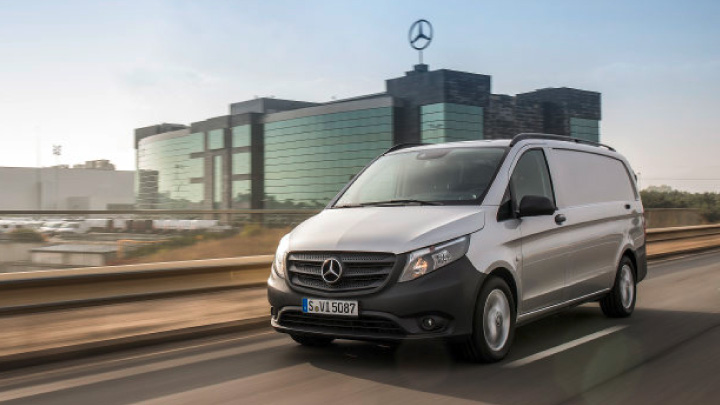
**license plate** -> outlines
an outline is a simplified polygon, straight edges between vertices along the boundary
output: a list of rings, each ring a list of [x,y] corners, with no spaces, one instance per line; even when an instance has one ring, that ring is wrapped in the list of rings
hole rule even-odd
[[[302,309],[304,313],[321,314],[341,316],[356,317],[358,316],[358,301],[347,301],[331,300],[308,298],[302,298]]]

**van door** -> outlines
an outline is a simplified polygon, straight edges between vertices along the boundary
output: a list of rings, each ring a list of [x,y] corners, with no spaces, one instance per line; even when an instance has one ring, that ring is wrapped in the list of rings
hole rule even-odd
[[[564,241],[557,239],[563,235],[557,232],[559,227],[554,219],[554,215],[538,216],[521,218],[520,223],[522,264],[520,268],[520,276],[522,284],[521,313],[533,312],[561,302],[565,283],[565,274],[569,257]],[[541,148],[532,148],[522,152],[513,169],[509,185],[509,193],[516,213],[523,196],[544,196],[555,202],[552,182],[545,155]]]
[[[567,277],[566,300],[576,299],[609,289],[613,285],[620,250],[631,226],[632,217],[635,206],[635,191],[623,162],[610,156],[577,150],[555,148],[550,151],[550,163],[559,206],[565,213],[566,221],[563,227],[566,234],[570,236],[570,248],[572,252]]]

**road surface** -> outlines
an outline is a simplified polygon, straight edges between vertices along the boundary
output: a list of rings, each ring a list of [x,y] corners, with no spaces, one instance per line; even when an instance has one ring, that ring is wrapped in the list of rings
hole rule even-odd
[[[83,359],[0,373],[0,401],[15,404],[122,404],[133,403],[160,404],[270,403],[277,404],[385,404],[396,403],[587,404],[648,403],[691,404],[716,403],[720,395],[720,252],[714,252],[650,263],[649,278],[639,285],[637,308],[632,318],[620,320],[605,319],[596,304],[587,304],[520,328],[508,359],[498,364],[478,365],[454,361],[440,344],[413,342],[394,349],[374,344],[339,341],[325,350],[297,346],[287,336],[265,329],[125,351]]]

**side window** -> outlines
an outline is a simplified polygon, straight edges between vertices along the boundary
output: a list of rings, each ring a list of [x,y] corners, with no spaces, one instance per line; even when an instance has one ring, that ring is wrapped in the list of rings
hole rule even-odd
[[[541,149],[533,149],[524,153],[519,160],[516,165],[510,180],[510,191],[516,209],[523,197],[530,195],[535,196],[543,196],[548,198],[555,204],[553,189],[547,164],[544,153]]]
[[[563,207],[578,206],[608,202],[625,201],[631,201],[636,199],[636,192],[628,171],[623,162],[614,158],[598,154],[572,150],[553,149],[553,165],[558,169],[554,178],[559,205]]]

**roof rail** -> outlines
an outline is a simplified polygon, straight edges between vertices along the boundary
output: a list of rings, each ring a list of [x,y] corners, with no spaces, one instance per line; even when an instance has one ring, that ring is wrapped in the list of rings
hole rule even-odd
[[[423,146],[428,144],[422,143],[402,143],[393,146],[383,153],[383,155],[392,152],[402,149],[419,146]]]
[[[514,137],[511,142],[510,147],[514,146],[514,145],[523,140],[536,139],[553,140],[571,142],[606,148],[611,151],[615,152],[616,150],[609,146],[604,144],[586,140],[574,138],[568,136],[552,134],[534,133],[521,133]]]

